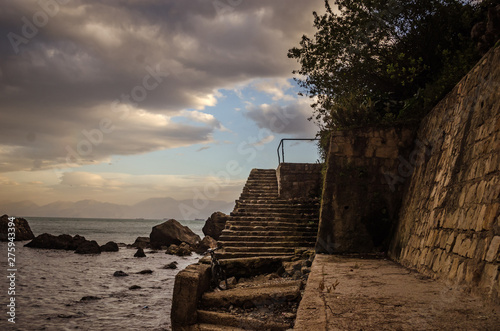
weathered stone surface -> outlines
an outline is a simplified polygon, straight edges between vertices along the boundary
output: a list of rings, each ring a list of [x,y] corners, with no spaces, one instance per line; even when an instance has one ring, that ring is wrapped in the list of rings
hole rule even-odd
[[[205,236],[209,236],[216,240],[218,240],[222,232],[225,227],[226,223],[231,217],[219,211],[212,214],[206,221],[204,225],[202,230]]]
[[[207,235],[203,238],[203,240],[199,242],[199,243],[196,247],[195,252],[199,254],[202,254],[206,252],[209,248],[216,248],[217,246],[217,241],[211,237]]]
[[[431,151],[421,163],[415,164],[411,177],[407,178],[409,188],[401,209],[399,222],[390,250],[390,256],[404,265],[434,278],[443,278],[500,301],[500,291],[495,290],[499,257],[500,237],[498,231],[498,210],[500,190],[499,166],[500,144],[500,91],[499,87],[500,77],[500,47],[491,50],[475,67],[423,120],[418,131],[416,143],[428,146]]]
[[[34,238],[34,236],[26,219],[22,218],[17,218],[13,221],[15,228],[15,241],[19,241],[30,240]],[[9,215],[3,215],[0,219],[0,241],[7,241],[8,237],[9,221]]]
[[[202,305],[206,307],[228,307],[232,305],[235,306],[248,308],[262,306],[270,302],[277,301],[284,302],[296,300],[300,295],[301,283],[300,281],[289,281],[267,286],[257,286],[231,289],[223,291],[205,293],[202,297]]]
[[[30,242],[24,246],[34,248],[53,249],[76,250],[79,245],[84,243],[88,241],[84,237],[77,235],[73,237],[69,235],[65,234],[57,236],[45,233],[36,237]]]
[[[179,264],[175,261],[172,262],[164,266],[163,269],[177,269],[177,264]]]
[[[113,275],[115,277],[124,277],[129,276],[128,274],[120,270],[121,271],[115,271]]]
[[[96,241],[92,240],[93,241],[86,241],[82,243],[76,248],[75,253],[78,254],[100,254],[101,252],[100,247]]]
[[[138,249],[134,255],[134,257],[141,258],[146,257],[146,254],[145,254],[143,249],[142,248],[138,248]]]
[[[165,253],[167,254],[181,256],[186,256],[191,255],[192,251],[191,247],[188,244],[184,243],[180,243],[182,244],[178,246],[174,244],[170,245],[167,249]]]
[[[159,249],[163,246],[169,246],[173,244],[179,245],[184,242],[190,245],[195,245],[202,239],[194,233],[186,226],[181,225],[177,220],[171,219],[161,224],[154,226],[150,235],[150,240],[151,246],[155,249]]]
[[[410,125],[387,128],[371,127],[332,132],[329,153],[327,157],[326,175],[322,198],[322,203],[316,251],[322,253],[367,253],[387,250],[389,244],[391,229],[397,222],[404,187],[403,182],[411,176],[416,159],[425,157],[426,148],[416,149],[412,156],[413,139],[416,128]],[[376,152],[370,157],[365,156],[367,148]],[[346,154],[346,150],[352,151]]]
[[[247,277],[255,275],[263,274],[267,274],[275,272],[282,266],[282,259],[278,257],[253,257],[249,258],[238,258],[221,260],[221,263],[224,267],[226,271],[226,275],[229,277],[233,276],[240,277]]]
[[[175,280],[172,300],[171,319],[174,330],[186,326],[195,324],[197,321],[197,306],[202,294],[206,292],[209,289],[211,276],[210,271],[210,265],[198,264],[194,264],[181,271],[176,275]]]
[[[118,252],[119,250],[118,244],[112,241],[110,241],[100,247],[102,253],[103,252]]]
[[[278,182],[278,193],[280,198],[286,199],[309,198],[318,198],[321,194],[321,184],[322,178],[321,174],[322,164],[308,163],[281,163],[276,170],[276,174]]]
[[[150,244],[150,238],[148,237],[137,237],[135,241],[132,245],[133,247],[145,249],[145,248],[149,248]]]

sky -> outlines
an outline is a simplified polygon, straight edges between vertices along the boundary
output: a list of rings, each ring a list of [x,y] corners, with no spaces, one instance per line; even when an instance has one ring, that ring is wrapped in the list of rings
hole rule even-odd
[[[252,168],[276,168],[278,164],[276,150],[281,138],[314,138],[318,127],[307,119],[311,114],[311,99],[297,95],[299,90],[291,71],[298,68],[298,62],[287,58],[288,49],[297,46],[303,34],[310,35],[314,33],[312,12],[324,9],[323,0],[306,1],[274,0],[107,0],[97,1],[69,0],[0,0],[0,205],[12,202],[29,200],[41,205],[57,201],[93,200],[130,205],[149,198],[170,197],[176,199],[190,199],[197,195],[211,200],[232,201],[237,199]],[[287,142],[285,153],[288,162],[316,162],[318,158],[314,143]]]

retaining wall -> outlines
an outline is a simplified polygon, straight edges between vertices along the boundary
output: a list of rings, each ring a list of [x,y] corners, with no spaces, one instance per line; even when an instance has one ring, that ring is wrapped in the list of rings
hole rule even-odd
[[[499,218],[500,188],[500,47],[489,52],[475,67],[433,110],[421,123],[417,140],[431,148],[425,160],[417,164],[414,168],[402,206],[399,225],[390,250],[390,256],[402,264],[432,277],[444,279],[454,284],[465,286],[495,299],[500,299],[499,258],[500,236]]]

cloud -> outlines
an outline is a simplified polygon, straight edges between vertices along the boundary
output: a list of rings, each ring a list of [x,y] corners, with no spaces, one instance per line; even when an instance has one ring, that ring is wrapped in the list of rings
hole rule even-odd
[[[289,134],[298,137],[314,137],[318,129],[313,123],[307,120],[310,115],[311,110],[309,105],[304,98],[294,100],[296,101],[283,106],[276,103],[269,105],[270,104],[252,105],[253,104],[247,105],[244,115],[256,123],[258,127],[267,129],[274,133],[281,134]]]
[[[298,64],[286,58],[287,50],[297,44],[302,34],[311,31],[312,11],[323,8],[322,0],[308,1],[252,1],[232,2],[231,10],[217,10],[211,1],[165,1],[161,0],[133,1],[110,0],[89,2],[78,0],[61,2],[54,14],[41,7],[42,1],[2,1],[0,16],[0,64],[0,172],[19,170],[37,170],[67,166],[68,147],[75,151],[86,144],[88,152],[80,153],[78,164],[90,164],[107,160],[113,155],[130,155],[212,141],[215,130],[226,130],[216,118],[204,111],[208,107],[215,106],[221,97],[219,90],[228,89],[255,79],[266,79],[255,88],[272,95],[276,100],[284,98],[287,85],[282,82]],[[116,129],[104,134],[102,143],[89,145],[81,142],[87,138],[83,132],[100,128],[101,121],[109,119]],[[46,24],[37,27],[28,35],[28,23],[33,25],[34,14],[48,12]]]
[[[276,101],[279,100],[284,100],[289,101],[294,100],[294,97],[286,94],[286,91],[292,88],[291,82],[285,78],[277,78],[273,79],[268,79],[260,80],[253,84],[256,90],[264,92],[268,94],[272,95],[272,99]]]

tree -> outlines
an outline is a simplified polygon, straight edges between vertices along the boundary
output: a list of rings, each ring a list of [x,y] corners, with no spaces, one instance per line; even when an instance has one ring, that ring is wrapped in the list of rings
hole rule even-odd
[[[419,118],[429,110],[471,67],[479,58],[469,34],[472,26],[478,19],[478,5],[466,0],[333,0],[333,7],[325,0],[326,13],[320,14],[313,12],[315,26],[317,30],[313,38],[303,36],[299,46],[289,50],[288,57],[296,59],[302,67],[293,73],[301,75],[297,82],[313,100],[313,118],[324,129],[329,129]]]

